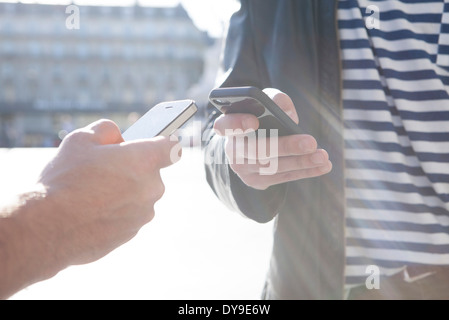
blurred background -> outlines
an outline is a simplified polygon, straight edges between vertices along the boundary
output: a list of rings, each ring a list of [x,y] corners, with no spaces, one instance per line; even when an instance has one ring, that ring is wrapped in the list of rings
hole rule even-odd
[[[164,197],[156,203],[156,217],[142,228],[136,237],[98,261],[87,265],[70,267],[51,279],[33,285],[15,295],[10,299],[260,299],[271,251],[273,223],[261,225],[227,209],[215,196],[206,182],[202,155],[199,147],[201,130],[205,122],[207,97],[217,78],[221,49],[229,18],[240,7],[236,0],[176,0],[58,1],[41,1],[0,1],[0,204],[34,183],[41,170],[53,155],[64,136],[73,130],[101,118],[113,119],[124,132],[140,115],[159,102],[178,99],[194,99],[200,109],[194,121],[190,121],[178,132],[185,147],[181,161],[161,172],[166,189]]]
[[[56,147],[67,133],[100,118],[111,118],[124,130],[151,107],[162,101],[184,99],[195,99],[200,109],[195,120],[203,122],[205,114],[204,109],[208,94],[214,85],[218,69],[223,35],[230,15],[240,7],[236,0],[214,1],[201,0],[93,1],[48,1],[43,2],[29,1],[16,1],[0,2],[0,147]],[[185,135],[199,134],[193,130],[185,128]]]

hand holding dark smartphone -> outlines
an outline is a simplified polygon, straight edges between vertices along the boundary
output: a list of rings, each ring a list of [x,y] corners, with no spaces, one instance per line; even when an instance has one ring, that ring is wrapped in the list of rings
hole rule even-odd
[[[303,133],[300,128],[276,103],[261,90],[255,87],[248,86],[246,87],[238,87],[218,88],[211,91],[209,97],[210,102],[219,110],[224,114],[233,113],[247,113],[255,115],[259,120],[259,129],[264,129],[268,131],[271,129],[278,129],[278,136],[283,136],[299,134]]]

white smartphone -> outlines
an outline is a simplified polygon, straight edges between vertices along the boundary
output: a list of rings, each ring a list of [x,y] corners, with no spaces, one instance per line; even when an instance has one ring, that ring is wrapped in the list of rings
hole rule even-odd
[[[198,108],[193,100],[180,100],[176,101],[163,102],[158,104],[152,108],[127,129],[122,135],[125,141],[131,141],[129,140],[152,138],[158,136],[169,136],[183,125],[197,112]]]

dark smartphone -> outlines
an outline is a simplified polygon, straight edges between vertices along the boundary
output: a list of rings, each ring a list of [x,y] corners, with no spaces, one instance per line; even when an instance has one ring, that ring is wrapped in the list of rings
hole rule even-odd
[[[122,135],[125,141],[137,139],[152,138],[158,136],[169,136],[176,130],[189,120],[197,111],[197,106],[193,100],[181,100],[177,101],[162,102],[152,108],[127,129]]]
[[[302,133],[298,125],[270,98],[261,90],[255,87],[247,86],[249,87],[233,87],[213,89],[210,93],[209,98],[210,102],[219,110],[224,114],[233,113],[247,113],[255,115],[259,120],[260,125],[258,129],[266,129],[269,137],[269,129],[278,129],[278,136],[282,136],[298,134]]]

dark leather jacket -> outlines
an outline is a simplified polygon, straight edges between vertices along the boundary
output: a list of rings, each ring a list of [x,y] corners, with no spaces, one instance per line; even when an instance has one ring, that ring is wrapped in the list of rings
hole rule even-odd
[[[272,87],[280,89],[291,97],[295,104],[303,131],[314,136],[321,147],[328,151],[333,165],[332,172],[322,177],[302,180],[271,187],[264,191],[254,190],[243,183],[224,162],[224,139],[216,135],[210,129],[208,138],[203,147],[207,180],[217,196],[231,208],[258,222],[267,222],[275,217],[273,251],[263,297],[267,299],[343,299],[345,254],[344,231],[344,167],[343,154],[341,90],[339,43],[337,35],[336,0],[241,0],[241,11],[233,15],[227,37],[223,63],[227,75],[221,87],[244,86],[250,85],[262,88]],[[208,130],[217,114],[212,112]]]

